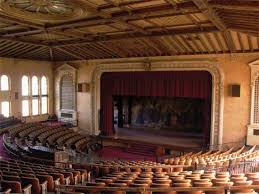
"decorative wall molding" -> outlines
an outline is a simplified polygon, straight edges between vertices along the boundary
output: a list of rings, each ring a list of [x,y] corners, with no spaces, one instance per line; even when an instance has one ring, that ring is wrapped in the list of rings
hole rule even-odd
[[[256,123],[254,120],[255,111],[259,111],[258,110],[255,106],[255,98],[259,97],[259,96],[256,96],[256,91],[255,93],[256,87],[256,81],[259,77],[259,59],[249,63],[251,75],[250,85],[251,89],[250,96],[250,108],[249,106],[250,112],[250,116],[249,121],[250,121],[247,127],[247,137],[246,141],[248,145],[252,145],[259,144],[259,137],[255,135],[254,134],[254,130],[259,129],[259,123]]]
[[[77,115],[77,105],[76,107],[77,101],[76,89],[77,77],[77,69],[70,65],[66,64],[59,66],[55,71],[55,93],[55,100],[56,98],[55,105],[55,111],[58,116],[58,118],[61,118],[61,113],[68,113],[73,115],[72,120],[73,122],[77,121],[78,116]],[[75,110],[62,110],[61,107],[60,97],[61,95],[61,90],[60,83],[63,76],[64,76],[67,75],[72,76],[73,80],[73,84],[75,88],[74,109]]]
[[[224,76],[223,72],[219,66],[216,62],[200,60],[194,60],[192,61],[175,61],[171,62],[167,61],[150,61],[151,71],[200,71],[202,70],[210,72],[212,76],[212,95],[211,118],[211,125],[210,144],[212,145],[221,144],[223,136],[223,120],[224,98],[224,90],[223,86],[224,80]],[[92,75],[91,92],[91,103],[92,121],[91,119],[92,134],[96,135],[100,133],[99,128],[99,121],[100,99],[100,80],[102,73],[107,72],[116,72],[139,71],[145,71],[145,62],[134,62],[128,63],[111,63],[101,64],[97,65]]]

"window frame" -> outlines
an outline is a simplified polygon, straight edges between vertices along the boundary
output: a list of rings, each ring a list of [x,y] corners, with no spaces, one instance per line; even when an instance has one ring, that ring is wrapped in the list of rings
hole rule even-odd
[[[5,74],[1,74],[0,77],[0,91],[3,92],[7,92],[11,90],[10,85],[11,87],[10,80],[10,76],[9,75],[4,73]],[[2,81],[3,76],[6,76],[7,80],[7,89],[3,89],[2,85],[3,79]]]
[[[22,104],[23,100],[28,100],[29,108],[29,114],[25,116],[23,116],[23,110],[20,111],[22,112],[22,117],[35,117],[43,115],[48,115],[49,113],[49,85],[48,76],[44,75],[39,75],[35,74],[31,75],[24,74],[22,77],[22,79],[25,75],[28,79],[28,96],[23,96],[22,94],[21,100],[22,98],[21,103]],[[47,103],[46,108],[47,112],[46,113],[42,113],[42,98],[45,97],[47,98]],[[37,113],[39,114],[33,114],[33,108],[34,108],[33,104],[33,100],[34,100],[36,99],[38,100]],[[42,80],[45,76],[46,82],[46,94],[42,94],[43,90],[42,92],[43,85],[42,84]],[[37,96],[34,92],[34,96],[33,93],[33,87],[35,83],[33,83],[33,79],[34,79],[37,78]],[[23,105],[22,105],[21,105],[21,109],[23,108]]]
[[[2,110],[3,106],[3,103],[6,102],[8,103],[8,111],[9,109],[7,118],[11,117],[12,116],[11,111],[11,104],[10,100],[2,100],[0,104],[0,112],[3,116],[4,114],[4,117],[6,117],[3,112]]]

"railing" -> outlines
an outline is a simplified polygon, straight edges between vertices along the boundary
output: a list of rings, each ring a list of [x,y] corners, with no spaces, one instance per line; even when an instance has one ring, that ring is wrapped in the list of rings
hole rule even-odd
[[[241,147],[245,145],[245,139],[244,141],[232,142],[225,143],[221,144],[211,145],[203,145],[199,147],[194,147],[192,148],[193,152],[205,151],[212,150],[220,150],[224,151],[234,147],[239,148],[237,147]],[[158,161],[162,161],[164,159],[177,157],[185,155],[186,153],[190,153],[191,151],[186,152],[182,151],[180,151],[177,153],[168,155],[160,156],[158,159]]]
[[[211,167],[197,166],[196,169],[201,170],[215,170],[216,172],[220,172],[227,171],[231,174],[236,174],[243,173],[245,174],[249,172],[259,172],[259,159],[254,159],[256,160],[247,161],[243,161],[236,163],[232,163],[230,159],[230,164],[227,166],[221,166]]]
[[[211,145],[205,145],[204,144],[203,149],[212,150],[224,150],[229,149],[233,147],[241,147],[245,145],[245,138],[244,140],[235,142],[230,142],[221,144]]]
[[[57,185],[57,193],[60,193],[60,191],[75,191],[87,193],[91,193],[91,191],[99,192],[102,191],[114,191],[135,192],[141,193],[148,192],[173,192],[171,191],[180,192],[188,192],[201,191],[205,192],[210,191],[219,191],[223,193],[229,193],[232,191],[236,191],[246,189],[259,189],[259,185],[240,186],[236,186],[214,187],[215,186],[209,187],[158,187],[154,188],[150,187],[110,187],[106,186],[102,187],[92,186],[85,186],[61,185]]]

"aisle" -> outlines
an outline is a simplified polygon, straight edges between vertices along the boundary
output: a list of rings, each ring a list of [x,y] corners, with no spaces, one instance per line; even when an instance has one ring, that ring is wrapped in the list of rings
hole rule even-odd
[[[109,146],[105,147],[97,153],[99,157],[105,160],[113,160],[113,159],[117,160],[121,159],[122,160],[145,160],[156,161],[156,157],[154,156],[146,156],[129,153],[125,151],[123,150],[125,149],[118,147]]]

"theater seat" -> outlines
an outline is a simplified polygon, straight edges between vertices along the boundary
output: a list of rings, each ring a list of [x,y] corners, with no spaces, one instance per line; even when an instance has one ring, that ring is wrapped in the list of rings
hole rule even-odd
[[[50,192],[54,192],[55,190],[55,185],[53,179],[54,178],[50,175],[41,175],[37,174],[36,176],[39,180],[41,184],[42,183],[46,181],[47,181],[47,191]]]
[[[46,193],[47,186],[47,182],[46,181],[40,184],[39,179],[34,177],[21,177],[21,182],[23,186],[30,184],[32,185],[32,193],[35,194],[39,194]]]
[[[53,178],[55,181],[58,180],[60,184],[63,184],[61,185],[65,184],[65,179],[63,174],[59,173],[53,173],[49,172],[49,173]]]
[[[29,184],[22,188],[22,186],[20,182],[16,181],[8,181],[2,180],[1,182],[1,186],[5,191],[5,189],[9,189],[10,188],[12,193],[18,193],[31,194],[31,189],[32,185]]]

